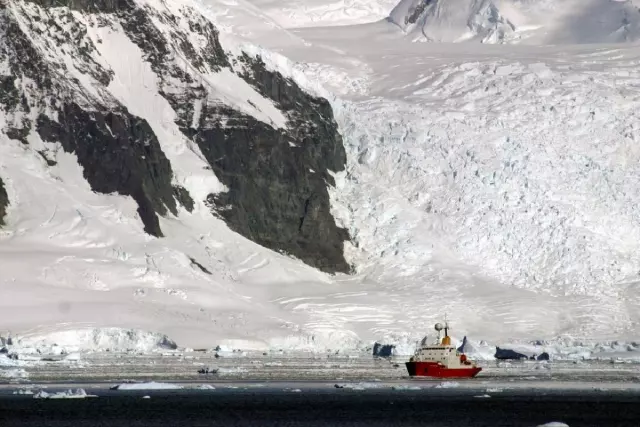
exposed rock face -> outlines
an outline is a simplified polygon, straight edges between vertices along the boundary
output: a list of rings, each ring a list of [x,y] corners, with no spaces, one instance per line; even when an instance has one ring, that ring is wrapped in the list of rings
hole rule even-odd
[[[7,72],[0,71],[0,112],[7,117],[4,135],[28,147],[31,135],[36,135],[49,146],[59,144],[65,152],[74,153],[93,191],[131,196],[136,202],[146,233],[162,237],[158,215],[177,214],[179,204],[192,212],[196,204],[187,188],[175,184],[172,166],[153,130],[153,123],[135,115],[110,90],[115,73],[100,51],[102,43],[110,43],[95,35],[119,31],[138,47],[158,79],[158,92],[175,112],[175,122],[183,135],[195,142],[220,181],[228,188],[227,192],[209,195],[207,202],[214,214],[224,219],[233,230],[266,247],[293,255],[307,263],[328,272],[346,272],[350,269],[343,256],[343,242],[350,237],[345,230],[337,226],[331,213],[327,186],[335,184],[330,172],[344,170],[346,156],[329,103],[306,93],[294,82],[268,69],[260,59],[245,55],[235,58],[224,52],[213,24],[189,6],[164,3],[161,9],[130,0],[10,0],[0,4],[0,63],[8,64]],[[283,128],[257,118],[235,105],[225,103],[205,76],[223,72],[249,84],[280,111],[288,121]],[[33,148],[32,152],[51,168],[58,164],[45,150]]]
[[[373,351],[373,356],[384,357],[392,357],[394,353],[395,346],[393,345],[385,344],[381,344],[377,342],[374,344]]]
[[[405,24],[415,24],[423,13],[427,6],[431,5],[433,3],[438,0],[423,0],[414,7],[416,8],[411,9],[409,14],[405,18]]]
[[[57,122],[42,114],[38,119],[37,130],[43,140],[51,142],[60,142],[65,151],[75,153],[84,171],[84,175],[94,191],[105,193],[119,192],[117,193],[130,196],[138,203],[138,212],[144,224],[146,232],[157,237],[162,236],[156,212],[165,215],[168,208],[173,214],[177,214],[176,204],[173,194],[171,165],[160,148],[157,138],[146,121],[130,115],[127,111],[105,112],[87,112],[74,103],[62,105]]]
[[[15,117],[22,116],[22,131],[18,133],[14,127],[6,131],[8,135],[19,134],[21,142],[26,143],[26,137],[34,126],[43,141],[60,143],[65,151],[75,153],[83,172],[93,191],[104,193],[117,192],[131,197],[138,203],[138,212],[144,224],[145,231],[155,236],[162,236],[156,213],[166,214],[167,208],[173,213],[177,213],[171,182],[173,176],[171,167],[148,123],[128,113],[125,107],[106,95],[101,99],[87,94],[79,87],[77,80],[63,76],[67,71],[62,64],[50,60],[38,49],[7,10],[3,16],[6,26],[6,38],[0,58],[9,61],[14,91],[18,91],[18,81],[32,81],[30,88],[10,97],[11,102],[4,104],[6,112]],[[47,30],[61,38],[59,43],[78,52],[78,68],[105,86],[110,82],[111,72],[98,64],[91,54],[96,49],[90,39],[86,38],[86,28],[72,16],[58,12],[57,20],[47,21]],[[32,27],[32,31],[41,36],[48,33]],[[30,98],[39,104],[32,105],[28,100],[18,103],[18,99],[25,100]],[[66,30],[61,27],[61,20],[66,20]],[[37,111],[35,120],[28,121],[29,113],[33,117]]]
[[[343,256],[343,241],[349,238],[347,231],[337,226],[330,211],[330,201],[327,186],[335,184],[329,170],[337,171],[345,169],[346,155],[330,106],[326,100],[315,98],[305,93],[296,85],[279,74],[267,70],[261,60],[245,56],[241,59],[248,67],[243,77],[266,97],[272,99],[289,117],[289,131],[278,130],[249,116],[214,108],[202,113],[200,128],[193,136],[218,177],[229,188],[228,192],[210,196],[208,200],[216,213],[226,220],[235,231],[265,246],[295,255],[307,263],[329,272],[349,272],[349,267]],[[223,126],[220,117],[224,117],[227,123]]]
[[[6,214],[6,210],[8,206],[9,202],[7,193],[5,189],[4,184],[1,178],[0,179],[0,226],[4,226],[5,224],[4,219]]]
[[[77,10],[87,12],[102,12],[109,13],[116,12],[123,9],[130,9],[135,3],[131,0],[26,0],[46,8],[55,7],[66,7],[72,10]]]
[[[496,352],[494,357],[499,360],[525,360],[530,358],[526,355],[510,349],[504,349],[496,346]]]
[[[184,134],[196,142],[218,178],[229,188],[228,192],[209,196],[208,201],[214,213],[224,219],[233,230],[266,247],[296,256],[307,263],[328,272],[348,272],[350,268],[343,256],[343,242],[349,238],[347,231],[337,227],[330,211],[330,202],[327,185],[336,185],[328,170],[342,171],[346,163],[346,155],[330,105],[326,100],[313,97],[301,90],[299,86],[276,72],[269,71],[260,59],[244,55],[239,58],[239,75],[286,114],[289,120],[287,130],[277,129],[248,115],[220,104],[208,105],[207,99],[216,95],[197,76],[177,64],[166,39],[157,29],[146,14],[136,10],[132,20],[120,21],[129,37],[145,54],[162,83],[161,93],[178,114],[176,122]],[[231,67],[229,59],[219,43],[217,29],[209,22],[190,15],[190,29],[207,41],[202,51],[198,53],[187,41],[187,35],[177,30],[172,34],[178,39],[185,58],[189,58],[195,70],[212,72]],[[182,82],[182,91],[170,86],[175,79]],[[195,102],[204,103],[196,118]],[[170,23],[166,16],[156,16],[156,19]],[[190,203],[186,201],[181,203],[188,209]]]

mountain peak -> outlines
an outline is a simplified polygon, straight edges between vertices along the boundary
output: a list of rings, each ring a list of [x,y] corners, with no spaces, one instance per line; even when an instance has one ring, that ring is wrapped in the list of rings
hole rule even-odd
[[[515,26],[501,14],[495,3],[491,0],[402,0],[391,12],[388,20],[401,28],[403,32],[420,41],[448,42],[458,42],[472,39],[483,42],[498,43],[515,38]]]

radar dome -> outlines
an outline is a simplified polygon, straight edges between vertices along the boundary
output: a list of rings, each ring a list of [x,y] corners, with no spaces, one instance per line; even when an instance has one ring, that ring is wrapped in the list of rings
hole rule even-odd
[[[444,329],[442,324],[440,323],[436,323],[434,328],[435,328],[436,331],[440,331]]]

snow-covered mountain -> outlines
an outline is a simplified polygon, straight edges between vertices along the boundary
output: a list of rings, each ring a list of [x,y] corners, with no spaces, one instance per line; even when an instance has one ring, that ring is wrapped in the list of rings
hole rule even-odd
[[[193,2],[133,1],[70,1],[61,6],[57,1],[4,1],[1,8],[0,62],[2,66],[0,172],[3,184],[1,218],[7,222],[1,246],[3,303],[12,306],[13,293],[27,292],[29,301],[47,294],[23,288],[27,283],[106,291],[132,278],[108,279],[93,265],[130,259],[126,245],[170,236],[170,224],[196,212],[209,218],[209,234],[221,226],[213,218],[219,218],[232,230],[265,247],[295,256],[320,270],[349,272],[342,248],[349,234],[336,225],[331,214],[327,187],[334,185],[333,173],[344,169],[346,157],[329,102],[305,93],[293,81],[267,68],[260,58],[240,51],[226,52],[219,42],[217,29]],[[213,275],[210,263],[215,248],[203,244],[200,257],[180,251],[175,253],[192,273]],[[78,247],[103,249],[84,261],[66,252]],[[147,276],[158,259],[144,254],[140,273],[129,272],[134,277]],[[36,249],[46,257],[21,262],[37,264],[29,270],[15,260]],[[14,314],[14,321],[21,325],[34,322],[30,314]],[[157,243],[176,251],[168,241]]]
[[[391,12],[389,20],[415,39],[420,40],[444,42],[457,42],[476,39],[485,43],[505,42],[515,38],[515,26],[500,13],[493,0],[459,0],[453,1],[431,0],[402,0]]]
[[[216,0],[66,0],[6,0],[0,7],[0,142],[0,290],[1,328],[36,337],[56,331],[55,340],[101,341],[115,327],[161,332],[183,345],[203,347],[217,345],[324,348],[353,347],[376,339],[408,344],[447,311],[459,333],[490,340],[572,337],[606,339],[635,336],[640,324],[638,177],[637,146],[640,105],[638,51],[634,45],[535,47],[483,44],[413,43],[385,22],[337,28],[285,29],[253,3]],[[503,2],[473,1],[477,26],[471,40],[488,40],[524,23]],[[451,42],[458,33],[443,23],[469,23],[445,7],[432,3],[404,28],[415,32],[426,10],[452,19],[434,21]],[[57,331],[85,329],[84,333],[64,335]],[[512,6],[535,7],[523,0]]]
[[[187,4],[137,3],[130,1],[102,6],[93,2],[71,2],[70,10],[44,2],[9,3],[5,9],[5,103],[4,132],[6,139],[22,143],[27,151],[39,155],[48,167],[55,168],[59,151],[75,155],[93,192],[127,195],[135,201],[146,233],[158,237],[164,236],[157,215],[178,214],[178,205],[190,212],[195,206],[191,195],[195,190],[188,181],[195,166],[211,169],[209,182],[215,177],[228,191],[205,195],[207,205],[234,230],[270,248],[289,252],[326,271],[349,271],[342,253],[342,242],[349,237],[333,223],[326,187],[334,181],[330,173],[343,169],[345,160],[344,148],[327,101],[307,95],[291,81],[267,69],[260,59],[241,53],[233,57],[222,49],[215,27]],[[172,151],[184,156],[172,159]]]
[[[640,4],[635,0],[565,0],[561,1],[541,0],[401,0],[390,14],[387,20],[397,26],[413,40],[420,41],[452,42],[475,41],[486,43],[565,44],[584,43],[606,43],[629,42],[640,40]]]

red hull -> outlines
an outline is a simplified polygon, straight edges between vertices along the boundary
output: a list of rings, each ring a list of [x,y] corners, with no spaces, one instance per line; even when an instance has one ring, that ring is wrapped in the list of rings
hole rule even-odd
[[[412,376],[446,378],[473,378],[483,369],[478,367],[461,368],[455,369],[449,369],[444,366],[434,362],[405,362],[406,366],[410,376]]]

